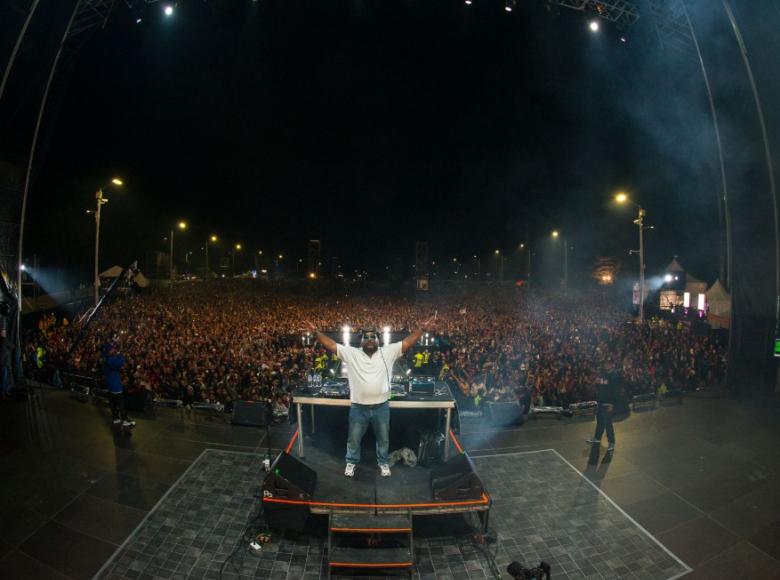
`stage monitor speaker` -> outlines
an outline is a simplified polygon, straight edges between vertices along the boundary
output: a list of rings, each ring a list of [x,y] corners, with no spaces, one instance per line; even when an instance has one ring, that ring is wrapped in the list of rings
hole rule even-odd
[[[286,452],[281,452],[274,461],[263,483],[263,499],[270,499],[310,501],[316,487],[317,479],[316,472]],[[264,513],[266,523],[273,528],[301,531],[303,530],[310,511],[308,504],[296,504],[278,503],[271,501],[264,501]]]
[[[476,473],[472,460],[464,453],[460,453],[443,464],[433,469],[431,481],[434,500],[469,500],[482,498],[485,488]]]
[[[234,402],[231,423],[235,425],[253,426],[262,427],[266,426],[267,416],[267,403],[261,402],[238,400]]]

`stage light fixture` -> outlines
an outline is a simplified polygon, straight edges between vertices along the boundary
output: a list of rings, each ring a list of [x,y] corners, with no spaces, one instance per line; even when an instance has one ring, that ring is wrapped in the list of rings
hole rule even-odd
[[[473,3],[472,0],[465,0],[465,4],[470,6]]]
[[[174,7],[170,4],[168,4],[164,6],[163,10],[164,14],[168,17],[172,16],[174,12]]]
[[[142,18],[140,17],[138,17],[135,22],[137,23],[135,24],[140,24],[142,22]]]
[[[506,0],[505,4],[504,9],[507,12],[512,12],[515,5],[515,0]]]
[[[590,21],[589,26],[590,30],[595,33],[599,31],[600,27],[598,20],[594,20]]]
[[[671,282],[673,280],[673,276],[670,274],[666,274],[664,277],[664,281],[667,283]]]

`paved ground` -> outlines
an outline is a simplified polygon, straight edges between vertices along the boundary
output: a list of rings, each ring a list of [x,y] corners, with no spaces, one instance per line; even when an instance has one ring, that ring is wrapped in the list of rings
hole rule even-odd
[[[542,559],[551,565],[557,579],[622,578],[655,580],[677,578],[691,570],[670,553],[553,450],[481,457],[475,460],[477,470],[494,501],[491,529],[498,537],[494,558],[503,570],[513,560],[535,565]],[[114,580],[136,580],[144,575],[156,579],[214,577],[224,565],[223,577],[292,580],[318,580],[327,576],[323,537],[301,535],[268,543],[260,557],[247,555],[241,537],[259,502],[262,473],[259,454],[207,449],[190,467],[98,576]],[[488,556],[466,538],[452,536],[453,521],[463,516],[454,516],[440,522],[439,536],[416,539],[417,578],[424,580],[491,578]],[[438,521],[428,517],[430,527]],[[464,520],[459,527],[468,528]]]
[[[683,404],[635,414],[617,423],[618,450],[611,462],[601,454],[590,454],[581,441],[594,429],[592,420],[538,420],[516,429],[493,429],[476,420],[464,422],[461,440],[485,473],[528,463],[529,458],[545,458],[554,469],[568,470],[574,488],[588,494],[582,505],[609,511],[613,530],[647,538],[620,509],[693,570],[686,578],[780,578],[780,453],[780,404],[775,400],[737,402],[714,394],[688,398]],[[188,418],[167,409],[139,419],[137,431],[129,438],[114,431],[104,407],[72,400],[67,393],[45,391],[37,403],[3,402],[0,406],[0,578],[92,578],[147,517],[169,489],[168,499],[180,497],[188,478],[179,479],[207,449],[253,454],[263,451],[262,431],[230,426],[220,419]],[[461,578],[458,558],[476,567],[469,546],[461,546],[457,556],[446,541],[429,538],[417,547],[430,552],[430,570],[421,557],[421,574],[440,573],[436,578]],[[541,535],[541,541],[522,534],[511,538],[522,557],[545,553],[542,547],[552,536]],[[283,428],[272,433],[271,446],[279,449],[290,437]],[[230,519],[246,512],[244,505],[237,505],[231,514],[219,514]],[[445,561],[457,564],[445,573],[435,565]],[[573,549],[568,546],[555,556],[570,556],[577,562]],[[245,477],[253,481],[254,463],[250,459]],[[576,492],[561,489],[558,496],[577,498]],[[519,454],[515,453],[551,449],[557,453]],[[511,545],[499,544],[509,558]],[[236,531],[225,521],[225,535]],[[214,507],[191,505],[192,509],[210,510]],[[588,478],[583,480],[563,459]],[[510,528],[494,518],[495,527]],[[500,496],[500,484],[493,493]],[[290,560],[296,556],[293,544]]]

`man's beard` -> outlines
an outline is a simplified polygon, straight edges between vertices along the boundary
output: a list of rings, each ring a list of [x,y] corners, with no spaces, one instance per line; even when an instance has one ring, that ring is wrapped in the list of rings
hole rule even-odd
[[[372,342],[368,342],[363,345],[363,351],[367,354],[374,354],[378,349],[378,347],[376,343]]]

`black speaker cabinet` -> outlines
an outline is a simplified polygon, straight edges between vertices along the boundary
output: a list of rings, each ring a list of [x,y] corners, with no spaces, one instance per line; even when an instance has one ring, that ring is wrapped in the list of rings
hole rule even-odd
[[[450,500],[454,501],[463,500],[479,499],[483,496],[484,486],[476,473],[472,461],[464,452],[453,457],[443,464],[435,468],[432,472],[431,481],[434,500]]]
[[[316,487],[317,477],[316,472],[286,452],[281,452],[275,460],[263,483],[264,511],[266,523],[272,528],[302,531],[310,512],[308,504],[292,504],[280,502],[267,501],[272,499],[306,501],[310,501]]]
[[[246,401],[238,400],[234,402],[231,423],[235,425],[254,426],[263,427],[266,425],[267,413],[267,406],[265,402]]]

